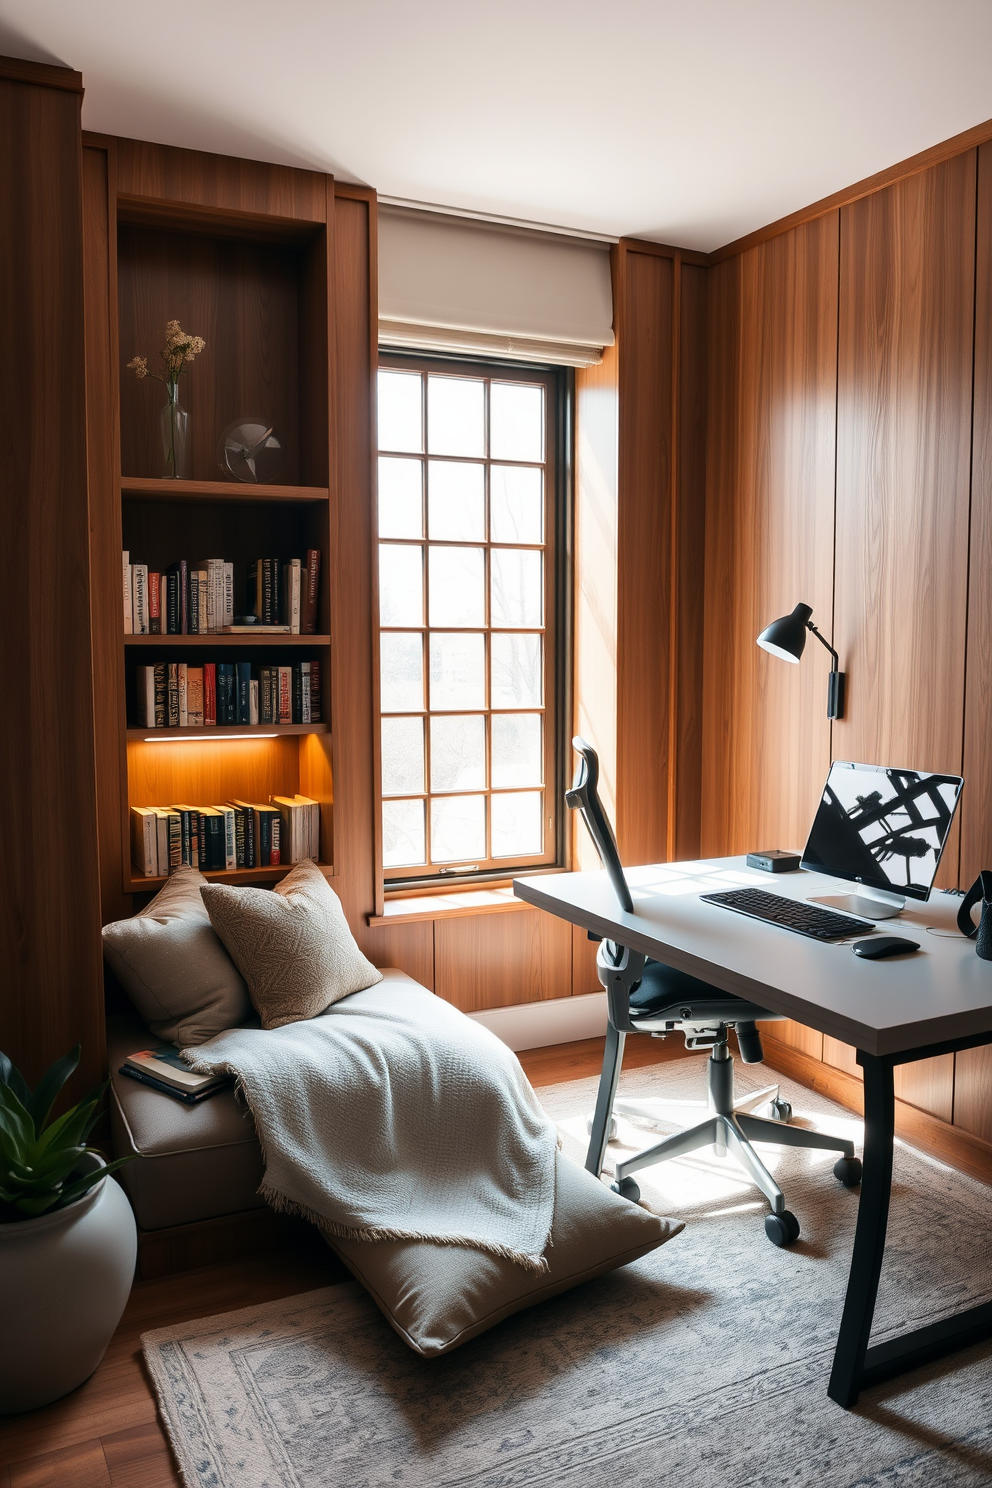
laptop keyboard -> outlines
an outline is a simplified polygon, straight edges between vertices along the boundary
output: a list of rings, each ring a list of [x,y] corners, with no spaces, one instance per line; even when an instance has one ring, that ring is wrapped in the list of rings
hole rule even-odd
[[[743,888],[735,890],[700,895],[702,900],[819,940],[832,940],[874,929],[873,923],[805,902],[792,900],[760,889]]]

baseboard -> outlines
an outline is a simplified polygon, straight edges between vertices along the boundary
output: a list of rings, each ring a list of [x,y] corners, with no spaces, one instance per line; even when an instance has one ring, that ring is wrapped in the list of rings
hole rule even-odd
[[[896,1135],[926,1155],[945,1163],[987,1184],[992,1184],[992,1144],[987,1142],[901,1100],[895,1099],[895,1125]],[[762,1030],[762,1040],[766,1064],[863,1117],[863,1088],[860,1079],[843,1070],[836,1068],[779,1041]]]
[[[605,991],[480,1011],[468,1015],[488,1028],[515,1052],[584,1040],[603,1036],[607,1021],[607,1001]]]

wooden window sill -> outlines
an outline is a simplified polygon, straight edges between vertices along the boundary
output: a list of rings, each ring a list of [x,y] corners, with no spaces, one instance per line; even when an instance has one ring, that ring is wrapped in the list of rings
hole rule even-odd
[[[367,922],[370,927],[383,927],[483,913],[487,914],[519,911],[529,907],[513,895],[512,886],[490,889],[453,890],[446,893],[399,896],[385,901],[383,915],[369,915]]]

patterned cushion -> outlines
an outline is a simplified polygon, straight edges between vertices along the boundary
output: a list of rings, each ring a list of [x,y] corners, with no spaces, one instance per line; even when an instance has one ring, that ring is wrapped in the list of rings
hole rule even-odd
[[[252,1014],[246,986],[216,934],[199,894],[206,881],[196,869],[182,866],[170,878],[153,900],[138,915],[103,927],[104,956],[143,1019],[159,1039],[174,1041],[182,1047],[200,1044],[227,1029],[240,1025]]]
[[[339,900],[318,867],[309,859],[297,865],[274,890],[206,883],[200,891],[212,924],[246,980],[250,996],[265,1030],[316,1016],[341,998],[382,981],[382,975],[362,954],[351,933]]]

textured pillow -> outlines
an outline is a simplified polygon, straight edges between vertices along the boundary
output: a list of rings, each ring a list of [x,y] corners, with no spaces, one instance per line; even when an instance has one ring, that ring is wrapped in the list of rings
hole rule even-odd
[[[299,863],[273,891],[206,883],[200,891],[212,924],[246,979],[250,997],[266,1030],[316,1016],[341,998],[382,981],[382,975],[362,954],[351,933],[339,900],[318,867],[309,859]]]
[[[436,1356],[449,1352],[514,1313],[633,1260],[662,1245],[685,1228],[681,1222],[657,1216],[611,1192],[604,1184],[558,1151],[556,1162],[555,1213],[546,1257],[550,1269],[543,1274],[525,1270],[514,1263],[474,1249],[420,1241],[354,1241],[334,1237],[327,1241],[370,1294],[399,1336],[421,1356]]]
[[[161,1040],[173,1041],[182,1047],[200,1044],[227,1029],[242,1024],[252,1012],[245,984],[213,929],[199,893],[206,880],[192,867],[178,868],[148,906],[133,917],[107,925],[102,932],[105,957],[142,1018]]]

